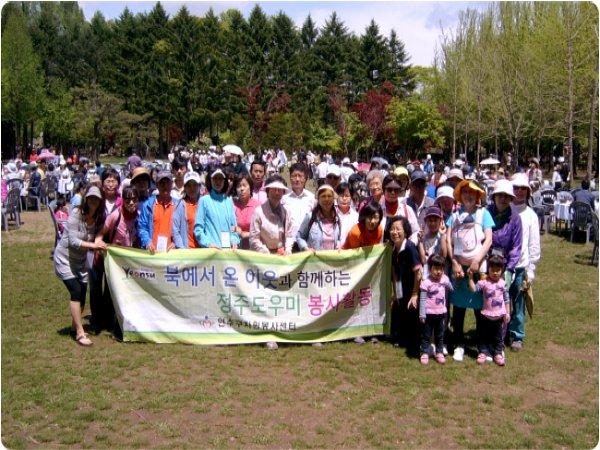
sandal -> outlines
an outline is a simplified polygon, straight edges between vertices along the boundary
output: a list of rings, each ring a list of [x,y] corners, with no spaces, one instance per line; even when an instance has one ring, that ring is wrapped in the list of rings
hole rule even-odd
[[[444,354],[440,352],[441,353],[436,353],[435,358],[436,361],[440,364],[445,364],[446,360]]]
[[[76,336],[76,341],[79,345],[87,347],[93,345],[93,343],[88,337],[85,333],[81,335],[77,337]]]
[[[477,363],[477,364],[481,365],[485,364],[486,360],[486,355],[482,353],[480,353],[477,357],[476,361]]]
[[[505,361],[504,357],[500,354],[496,354],[493,359],[495,363],[499,366],[505,366]]]
[[[429,355],[426,353],[425,353],[421,355],[420,360],[421,364],[424,365],[428,365],[429,361]]]

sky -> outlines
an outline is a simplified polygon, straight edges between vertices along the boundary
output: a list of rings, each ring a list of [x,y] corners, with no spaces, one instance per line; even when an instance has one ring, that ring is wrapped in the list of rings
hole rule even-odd
[[[455,29],[460,11],[469,8],[483,10],[490,4],[485,2],[468,2],[368,1],[331,1],[327,2],[313,1],[284,2],[278,1],[227,1],[197,2],[163,1],[161,2],[168,15],[175,16],[182,5],[186,5],[191,14],[202,17],[211,6],[217,15],[230,8],[238,9],[247,18],[257,2],[266,14],[270,16],[282,11],[286,13],[299,29],[309,13],[319,28],[323,25],[334,10],[349,30],[357,35],[362,35],[372,18],[376,21],[382,35],[389,36],[390,31],[394,28],[399,39],[403,41],[410,58],[409,62],[414,65],[428,66],[432,65],[436,49],[439,45],[442,29],[447,32]],[[96,11],[100,11],[106,19],[117,19],[127,5],[131,13],[148,12],[155,6],[155,1],[108,1],[104,2],[94,1],[80,1],[79,5],[82,9],[87,20],[90,20]]]

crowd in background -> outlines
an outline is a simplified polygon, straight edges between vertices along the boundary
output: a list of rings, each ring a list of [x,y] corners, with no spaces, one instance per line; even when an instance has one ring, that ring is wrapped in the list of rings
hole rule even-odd
[[[28,181],[27,190],[38,185],[41,177],[55,177],[59,180],[55,213],[62,235],[54,252],[55,271],[69,291],[72,322],[76,340],[85,347],[93,344],[82,326],[82,313],[89,284],[92,330],[119,330],[103,271],[103,253],[108,243],[144,249],[153,254],[179,248],[243,249],[286,256],[294,252],[359,248],[385,242],[393,246],[393,278],[392,331],[390,341],[420,356],[421,364],[428,364],[430,357],[443,364],[451,348],[454,361],[462,361],[465,353],[464,322],[467,310],[474,310],[477,335],[476,361],[481,365],[490,360],[501,366],[505,364],[504,344],[516,352],[522,348],[525,335],[525,294],[533,281],[540,256],[540,215],[536,208],[536,197],[542,189],[570,181],[570,175],[557,166],[562,181],[545,179],[536,158],[512,174],[503,168],[475,169],[461,157],[451,164],[435,163],[431,156],[399,165],[376,157],[369,163],[352,162],[348,156],[339,160],[326,153],[294,152],[289,159],[283,150],[267,150],[259,155],[245,155],[239,147],[233,145],[196,152],[174,146],[166,161],[146,162],[133,153],[124,165],[105,165],[83,159],[69,163],[58,156],[56,161],[25,165],[14,160],[3,166],[3,181],[17,175]],[[377,342],[378,336],[355,338],[356,343]],[[584,179],[582,199],[591,184]],[[277,349],[277,342],[268,342],[267,348]]]

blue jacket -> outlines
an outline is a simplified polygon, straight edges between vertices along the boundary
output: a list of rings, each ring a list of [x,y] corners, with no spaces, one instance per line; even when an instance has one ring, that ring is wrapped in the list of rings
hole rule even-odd
[[[230,232],[230,239],[231,245],[239,245],[240,239],[238,234],[230,231],[232,226],[237,226],[236,216],[232,199],[223,194],[211,190],[210,194],[200,198],[197,211],[194,232],[197,241],[201,247],[208,247],[212,245],[222,248],[221,237],[221,232]]]
[[[296,238],[297,243],[300,250],[303,251],[308,248],[312,248],[315,250],[321,250],[323,241],[323,231],[321,218],[318,216],[308,229],[312,211],[305,216],[305,217],[297,233]],[[335,238],[334,246],[336,250],[342,247],[341,237],[341,228],[339,219],[336,213],[336,218],[334,224],[334,240]]]
[[[181,200],[176,200],[174,213],[173,217],[172,232],[172,238],[175,248],[188,248],[189,244],[188,239],[188,232],[186,214],[185,202],[182,198]]]
[[[156,194],[149,197],[141,206],[139,212],[137,229],[141,248],[146,249],[148,244],[152,242],[153,232],[153,207],[157,200]],[[172,199],[174,206],[177,201],[178,200]]]

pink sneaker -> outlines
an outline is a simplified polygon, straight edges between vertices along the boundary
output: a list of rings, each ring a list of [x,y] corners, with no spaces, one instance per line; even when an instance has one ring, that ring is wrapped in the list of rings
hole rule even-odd
[[[499,366],[505,366],[505,361],[504,357],[500,354],[498,354],[494,356],[494,362]]]
[[[444,353],[436,353],[435,358],[436,361],[440,364],[445,364],[446,360],[444,355],[442,354]]]
[[[424,365],[428,365],[429,361],[429,355],[426,353],[425,353],[421,355],[420,360],[421,364]]]
[[[481,365],[485,364],[486,360],[486,355],[482,353],[481,353],[477,356],[476,360],[477,364]]]

